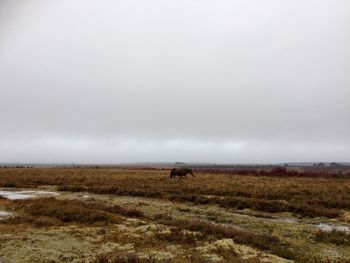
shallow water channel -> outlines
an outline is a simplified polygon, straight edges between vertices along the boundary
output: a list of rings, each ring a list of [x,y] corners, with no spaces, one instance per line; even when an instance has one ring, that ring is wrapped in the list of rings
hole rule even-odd
[[[33,198],[37,197],[50,196],[56,196],[60,194],[56,192],[45,191],[35,190],[4,190],[0,189],[0,196],[10,200],[17,200]]]
[[[12,215],[13,215],[13,213],[6,211],[0,210],[0,220],[4,219]]]

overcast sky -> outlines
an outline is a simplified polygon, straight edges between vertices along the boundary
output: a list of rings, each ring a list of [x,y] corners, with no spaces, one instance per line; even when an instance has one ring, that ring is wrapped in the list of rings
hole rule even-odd
[[[173,161],[233,163],[267,163],[297,161],[350,161],[350,1],[344,0],[222,0],[218,1],[192,0],[101,0],[57,0],[0,0],[0,162],[45,162],[118,163],[122,162]]]

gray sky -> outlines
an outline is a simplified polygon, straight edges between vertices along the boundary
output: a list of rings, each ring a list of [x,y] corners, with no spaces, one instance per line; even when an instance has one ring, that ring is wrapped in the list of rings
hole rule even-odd
[[[232,163],[306,161],[350,161],[350,0],[265,0],[214,1],[190,0],[111,1],[67,0],[52,1],[42,0],[0,0],[0,162],[63,162],[110,163],[143,161],[187,161]]]

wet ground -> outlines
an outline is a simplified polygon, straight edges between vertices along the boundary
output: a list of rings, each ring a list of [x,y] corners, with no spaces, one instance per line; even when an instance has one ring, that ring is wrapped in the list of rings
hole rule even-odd
[[[3,219],[7,218],[13,215],[14,214],[8,211],[4,211],[0,210],[0,220]]]
[[[177,244],[170,244],[148,245],[147,240],[151,240],[154,235],[169,231],[169,227],[153,222],[136,219],[125,218],[124,223],[100,227],[89,227],[73,226],[38,228],[21,228],[16,227],[0,228],[0,261],[13,262],[89,262],[98,254],[116,250],[128,253],[136,253],[141,257],[151,257],[160,262],[168,262],[172,260],[179,262],[191,253],[198,254],[206,262],[224,262],[222,250],[238,256],[242,261],[255,262],[290,262],[280,257],[243,245],[236,244],[232,239],[223,239],[198,242],[192,246]],[[130,208],[136,208],[151,216],[159,214],[166,214],[178,219],[189,219],[193,218],[220,225],[227,225],[252,232],[272,235],[286,242],[293,248],[305,251],[311,255],[315,255],[330,259],[342,259],[345,263],[350,257],[350,250],[348,246],[316,242],[313,237],[317,231],[330,231],[334,230],[349,232],[350,223],[346,214],[341,218],[337,219],[296,217],[289,213],[269,213],[252,211],[248,209],[242,210],[229,210],[212,205],[203,205],[195,206],[190,203],[177,203],[157,199],[123,196],[100,195],[85,193],[56,192],[54,188],[41,190],[29,189],[0,189],[0,195],[11,200],[25,198],[39,198],[45,196],[52,196],[61,200],[95,200]],[[3,211],[0,205],[0,219],[15,215],[7,211]],[[144,241],[140,246],[140,240]]]
[[[28,190],[8,189],[0,189],[0,196],[10,200],[16,200],[27,199],[36,197],[40,197],[55,196],[59,195],[59,193],[50,191],[32,190]]]

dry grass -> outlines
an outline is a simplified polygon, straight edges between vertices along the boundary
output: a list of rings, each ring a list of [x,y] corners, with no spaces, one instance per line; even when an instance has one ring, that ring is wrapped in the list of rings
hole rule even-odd
[[[163,241],[173,243],[178,243],[182,244],[193,245],[196,243],[196,239],[198,239],[198,236],[193,235],[195,234],[185,232],[180,229],[176,227],[172,227],[170,230],[170,233],[156,233],[155,238],[161,241]]]
[[[141,258],[134,253],[127,254],[124,252],[115,251],[113,252],[107,253],[99,255],[93,262],[94,263],[155,263],[156,261],[153,257],[143,258]]]
[[[19,200],[7,204],[7,208],[23,214],[17,217],[12,217],[2,221],[1,223],[8,224],[33,223],[37,226],[52,226],[67,223],[76,223],[92,225],[100,224],[119,223],[123,220],[118,216],[137,217],[139,218],[144,216],[142,212],[138,210],[130,208],[126,208],[116,205],[108,205],[96,202],[85,202],[74,200],[58,200],[54,198],[43,198],[39,199]]]
[[[315,240],[318,242],[331,243],[338,245],[346,245],[350,246],[350,234],[345,232],[335,230],[328,232],[322,231],[318,231],[315,236]]]
[[[155,258],[151,256],[147,258],[141,258],[134,253],[129,254],[118,251],[107,253],[99,255],[92,263],[152,263],[159,262]],[[211,263],[212,261],[205,259],[199,255],[195,254],[191,254],[193,255],[188,255],[180,259],[169,260],[163,262],[186,263]],[[256,263],[261,262],[257,259],[251,260],[242,260],[234,254],[227,251],[216,251],[224,258],[225,262],[240,263]]]
[[[198,232],[201,234],[196,236],[196,240],[207,240],[213,238],[220,239],[225,238],[229,238],[233,239],[236,243],[241,244],[248,245],[255,248],[272,252],[274,254],[284,258],[291,259],[297,259],[298,254],[290,248],[284,243],[273,236],[264,234],[259,234],[251,232],[244,230],[240,230],[236,228],[228,226],[218,225],[198,220],[184,220],[174,219],[167,215],[160,214],[155,217],[154,220],[161,224],[176,227],[178,231],[183,230]],[[168,238],[169,240],[175,237],[169,235]]]
[[[172,200],[183,202],[192,202],[196,204],[217,204],[223,207],[238,209],[248,208],[256,210],[271,212],[280,212],[289,211],[304,216],[316,217],[320,216],[337,217],[344,210],[350,210],[350,179],[329,178],[269,177],[257,176],[220,174],[197,173],[198,177],[185,180],[169,180],[169,171],[163,170],[131,170],[109,169],[0,169],[0,187],[37,187],[43,185],[56,185],[60,191],[71,191],[75,192],[86,191],[98,194],[107,194],[156,198]]]
[[[350,171],[349,167],[345,166],[333,167],[302,167],[294,168],[270,166],[264,167],[254,166],[248,167],[250,166],[233,167],[221,168],[220,166],[216,167],[206,168],[198,167],[199,171],[215,174],[221,174],[248,175],[270,177],[288,177],[286,178],[295,177],[318,178],[346,178],[350,179]]]
[[[198,205],[210,204],[231,209],[249,209],[273,213],[289,211],[304,217],[338,217],[346,210],[350,210],[350,180],[342,178],[319,178],[237,175],[229,174],[196,173],[198,177],[185,180],[173,180],[169,178],[169,170],[131,170],[109,169],[0,169],[0,187],[27,187],[55,186],[62,191],[80,192],[84,191],[101,194],[148,197]],[[0,204],[8,210],[14,210],[18,216],[3,220],[0,223],[14,226],[22,224],[38,227],[59,226],[73,224],[85,226],[108,226],[125,222],[125,218],[140,218],[145,222],[168,226],[171,232],[160,232],[139,241],[141,245],[136,246],[137,240],[132,240],[138,250],[160,244],[179,244],[190,249],[201,243],[227,238],[233,239],[235,243],[241,244],[298,262],[345,262],[311,256],[304,251],[270,232],[254,232],[254,229],[244,230],[227,225],[193,219],[178,219],[165,214],[156,215],[145,213],[137,209],[123,207],[119,205],[110,205],[105,202],[88,200],[62,200],[54,198],[41,198],[43,199],[10,201],[1,199]],[[112,262],[154,262],[152,258],[141,258],[134,254],[120,254],[120,252],[112,252],[97,256],[95,263]],[[349,246],[349,235],[341,232],[318,232],[310,238],[321,243],[330,243],[340,246]],[[216,251],[227,261],[240,262],[236,255],[223,251]],[[194,254],[183,262],[204,262],[201,257]],[[119,239],[126,238],[120,235]]]

